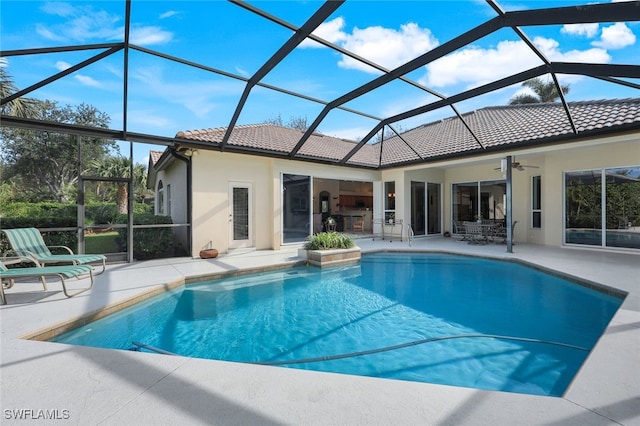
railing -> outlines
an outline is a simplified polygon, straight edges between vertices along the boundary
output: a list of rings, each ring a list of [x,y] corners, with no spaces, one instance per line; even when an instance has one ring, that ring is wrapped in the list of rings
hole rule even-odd
[[[407,226],[407,231],[409,244],[410,248],[412,246],[412,242],[414,238],[414,232],[410,223]]]

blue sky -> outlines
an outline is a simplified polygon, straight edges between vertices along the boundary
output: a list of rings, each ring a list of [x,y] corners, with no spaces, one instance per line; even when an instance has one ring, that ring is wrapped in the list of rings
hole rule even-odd
[[[248,78],[292,35],[290,30],[225,1],[162,1],[132,0],[131,43]],[[348,0],[314,34],[391,70],[497,15],[485,1],[372,1]],[[227,126],[246,83],[210,73],[132,50],[130,54],[128,131],[172,137],[179,131]],[[114,42],[123,41],[124,1],[81,1],[51,2],[2,0],[0,39],[4,50]],[[503,29],[405,76],[446,96],[540,65],[540,61],[510,29]],[[551,60],[640,65],[640,23],[606,23],[602,24],[521,28],[537,47]],[[380,75],[378,71],[314,42],[304,42],[261,81],[328,102]],[[111,116],[111,128],[122,129],[123,53],[117,53],[29,94],[33,98],[58,100],[61,104],[89,103]],[[256,86],[251,93],[237,124],[255,124],[279,116],[286,122],[293,117],[306,117],[310,124],[324,106]],[[343,105],[381,119],[437,100],[433,95],[403,82],[396,81]],[[2,63],[20,88],[25,88],[100,52],[100,50],[10,57]],[[584,77],[559,75],[560,83],[570,85],[569,101],[640,96],[637,90]],[[335,109],[319,127],[319,132],[354,140],[364,137],[377,121]],[[323,4],[317,1],[253,1],[253,5],[299,27]],[[517,85],[455,105],[462,113],[489,105],[504,105],[523,88]],[[585,4],[585,1],[499,1],[505,11]],[[396,124],[402,130],[453,115],[451,109],[446,108]],[[146,163],[149,149],[163,148],[136,143],[134,161]]]

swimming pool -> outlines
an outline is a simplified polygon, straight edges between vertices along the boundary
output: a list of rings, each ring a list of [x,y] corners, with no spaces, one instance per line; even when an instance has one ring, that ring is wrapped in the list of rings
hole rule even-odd
[[[283,364],[287,367],[543,395],[561,396],[621,303],[621,299],[515,263],[442,254],[398,253],[378,253],[363,256],[360,265],[320,270],[309,266],[194,284],[167,293],[58,337],[56,342],[130,350],[138,342],[181,355],[241,362],[278,363],[309,359],[313,362]],[[341,358],[339,354],[372,353]]]

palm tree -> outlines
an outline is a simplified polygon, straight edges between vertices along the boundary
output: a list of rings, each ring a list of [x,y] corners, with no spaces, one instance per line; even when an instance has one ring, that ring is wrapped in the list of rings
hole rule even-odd
[[[535,93],[533,94],[524,93],[513,97],[508,103],[512,105],[517,104],[542,103],[555,102],[560,96],[554,81],[545,81],[540,78],[533,78],[522,83],[522,86],[527,87]],[[567,94],[570,89],[568,85],[564,86],[561,86],[562,94]]]
[[[97,176],[102,177],[130,177],[131,160],[119,155],[117,156],[110,156],[95,160],[90,163],[90,171]],[[127,182],[117,182],[116,203],[119,214],[127,214],[128,210],[128,191]]]
[[[0,107],[0,111],[2,114],[11,115],[19,117],[33,117],[37,114],[36,100],[28,98],[17,98]],[[6,62],[0,62],[0,98],[2,99],[15,93],[19,90],[15,84],[11,76],[6,72],[5,68]]]

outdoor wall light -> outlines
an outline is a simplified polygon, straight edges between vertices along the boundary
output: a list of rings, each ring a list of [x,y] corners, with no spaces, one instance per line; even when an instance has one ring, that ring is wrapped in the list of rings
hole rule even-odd
[[[192,149],[190,148],[184,151],[184,155],[188,157],[197,156],[199,155],[199,151],[196,149]]]

